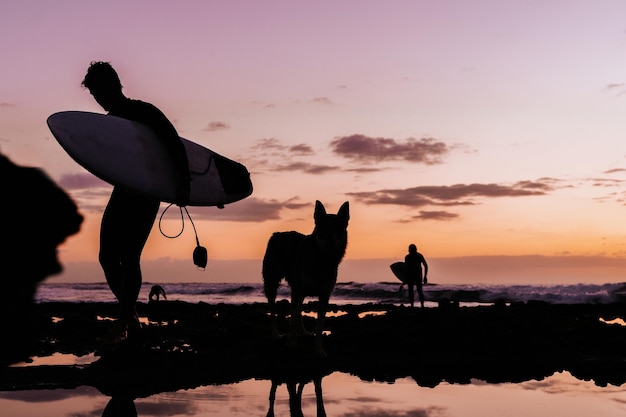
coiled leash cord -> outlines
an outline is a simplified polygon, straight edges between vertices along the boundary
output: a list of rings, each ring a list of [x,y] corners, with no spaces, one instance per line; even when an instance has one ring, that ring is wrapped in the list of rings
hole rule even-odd
[[[161,234],[167,238],[173,239],[178,237],[184,232],[185,220],[184,222],[183,208],[190,221],[194,231],[196,243],[196,247],[193,252],[192,256],[194,264],[200,269],[205,270],[208,260],[208,254],[206,249],[200,245],[198,236],[196,228],[194,223],[186,207],[179,206],[180,213],[181,219],[181,231],[174,235],[167,235],[163,230],[161,224],[163,217],[168,209],[174,204],[170,203],[163,211],[159,219],[159,230]]]

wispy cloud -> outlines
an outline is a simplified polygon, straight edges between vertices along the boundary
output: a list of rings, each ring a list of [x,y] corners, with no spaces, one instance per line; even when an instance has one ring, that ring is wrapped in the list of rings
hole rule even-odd
[[[614,187],[623,185],[625,181],[624,180],[612,179],[594,178],[596,179],[589,179],[589,182],[590,180],[592,186],[597,187],[604,187],[602,188],[610,187]]]
[[[281,201],[273,199],[269,200],[265,200],[254,197],[250,197],[236,203],[227,205],[223,209],[200,207],[189,207],[188,209],[194,219],[203,220],[229,221],[244,222],[260,222],[281,219],[281,213],[285,210],[297,210],[304,207],[313,206],[311,202],[303,203],[299,202],[299,198],[292,198],[287,200]]]
[[[332,100],[330,98],[326,97],[316,97],[311,100],[312,104],[313,103],[330,105],[334,104]]]
[[[297,171],[306,173],[311,174],[322,174],[335,171],[339,171],[341,168],[336,166],[313,164],[305,162],[292,162],[287,164],[274,166],[273,170],[278,171]]]
[[[227,124],[223,122],[217,121],[212,121],[202,130],[206,131],[210,131],[211,132],[225,130],[230,128],[231,127]]]
[[[93,188],[100,187],[111,187],[108,183],[89,173],[78,173],[74,174],[66,174],[61,177],[58,182],[59,186],[67,190],[77,190]]]
[[[367,205],[380,204],[398,205],[411,207],[438,206],[455,206],[474,205],[477,198],[517,197],[526,196],[539,196],[547,194],[554,189],[550,183],[539,181],[521,181],[511,185],[501,184],[459,184],[447,186],[421,186],[403,189],[383,189],[374,191],[347,193]]]
[[[450,147],[446,144],[433,138],[423,138],[421,139],[409,138],[403,141],[398,141],[394,139],[379,137],[371,137],[360,134],[356,134],[348,136],[340,137],[334,140],[330,144],[331,150],[337,155],[352,160],[362,162],[404,161],[429,165],[437,164],[442,162],[442,157],[450,152]]]
[[[610,83],[606,85],[604,90],[608,92],[616,95],[619,96],[626,94],[626,83]]]
[[[261,107],[263,109],[272,109],[276,107],[276,105],[272,103],[257,101],[256,100],[251,102],[252,105],[257,107]]]
[[[611,174],[622,173],[626,173],[626,168],[613,168],[615,169],[610,169],[603,172],[603,174]]]
[[[313,163],[294,159],[302,157],[312,156],[316,153],[310,145],[303,143],[292,145],[286,145],[274,138],[266,138],[258,141],[252,148],[255,152],[255,164],[263,167],[262,170],[269,170],[273,172],[279,171],[286,172],[302,172],[308,174],[321,174],[333,171],[338,171],[342,169],[337,166]]]
[[[283,145],[278,139],[272,138],[265,138],[260,140],[252,147],[255,151],[263,153],[269,151],[271,155],[276,155],[276,152],[283,152],[285,157],[293,156],[293,154],[302,155],[312,155],[314,152],[310,145],[303,143],[292,145]]]
[[[455,213],[444,211],[420,211],[418,216],[413,216],[413,220],[440,220],[444,221],[454,219],[460,216]]]
[[[297,144],[299,145],[289,146],[288,151],[296,154],[303,155],[311,155],[314,153],[312,147],[306,144]]]

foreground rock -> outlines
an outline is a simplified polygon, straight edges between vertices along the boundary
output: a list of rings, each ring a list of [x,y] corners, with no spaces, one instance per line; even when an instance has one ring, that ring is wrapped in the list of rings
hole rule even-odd
[[[12,367],[0,370],[0,391],[29,389],[72,388],[82,385],[94,386],[108,396],[121,392],[136,397],[204,385],[231,383],[254,378],[278,381],[311,381],[337,371],[355,375],[365,380],[392,381],[411,376],[420,386],[435,386],[441,382],[468,383],[473,379],[494,383],[537,380],[565,370],[580,379],[592,380],[598,385],[622,385],[626,380],[626,327],[600,321],[624,317],[626,305],[621,303],[606,305],[555,305],[536,303],[460,308],[449,305],[431,309],[415,309],[385,305],[334,306],[334,311],[346,314],[328,317],[325,326],[329,332],[324,341],[328,357],[322,360],[313,354],[312,337],[301,337],[297,351],[287,350],[284,341],[271,341],[265,304],[233,305],[162,301],[138,306],[139,315],[150,320],[139,336],[113,348],[100,346],[96,340],[109,329],[110,322],[102,319],[114,315],[117,305],[104,303],[46,303],[35,306],[40,320],[39,339],[34,349],[35,356],[49,356],[56,352],[81,356],[95,352],[98,360],[88,365]],[[304,320],[310,329],[314,328],[313,317]],[[315,302],[305,306],[305,311],[315,311]],[[279,322],[286,332],[287,321],[284,316]]]

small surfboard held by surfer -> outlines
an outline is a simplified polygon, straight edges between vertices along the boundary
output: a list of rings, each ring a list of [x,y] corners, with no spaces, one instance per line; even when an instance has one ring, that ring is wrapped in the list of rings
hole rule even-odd
[[[391,270],[397,279],[398,279],[403,283],[401,284],[406,284],[407,282],[406,271],[406,266],[404,262],[396,262],[392,264],[391,263],[390,268]]]
[[[405,263],[400,261],[401,262],[396,262],[390,265],[390,268],[396,278],[401,281],[402,285],[403,285],[407,283],[406,272],[406,267]],[[437,284],[431,282],[427,280],[423,285],[435,285]]]
[[[48,125],[55,138],[67,153],[79,164],[98,177],[115,186],[122,186],[157,198],[165,202],[176,203],[176,192],[175,169],[165,147],[150,128],[140,123],[110,115],[80,111],[63,111],[52,114],[47,120]],[[245,166],[192,141],[181,138],[186,151],[189,165],[190,183],[189,206],[215,206],[220,207],[243,199],[251,195],[253,190],[250,174]]]

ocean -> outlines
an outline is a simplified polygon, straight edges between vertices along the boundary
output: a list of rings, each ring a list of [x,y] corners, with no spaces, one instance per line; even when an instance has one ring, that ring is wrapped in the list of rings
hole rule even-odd
[[[435,307],[440,299],[456,300],[463,306],[489,305],[499,301],[509,303],[535,301],[540,301],[555,304],[575,304],[579,303],[606,304],[624,300],[626,287],[626,283],[606,283],[601,284],[549,285],[430,285],[424,286],[425,307]],[[203,302],[211,304],[224,303],[238,305],[250,303],[263,303],[267,301],[263,293],[262,283],[158,283],[165,289],[168,300],[194,303]],[[398,305],[406,304],[408,299],[406,286],[400,291],[400,284],[396,282],[363,283],[357,282],[338,282],[331,296],[331,303],[338,305],[377,303]],[[44,282],[39,288],[36,294],[36,302],[116,302],[106,283],[64,283]],[[143,284],[138,301],[147,302],[152,283],[147,282]],[[289,289],[284,282],[279,289],[278,299],[289,299]]]
[[[435,386],[420,386],[411,378],[401,378],[392,383],[367,380],[342,372],[335,372],[322,378],[323,391],[318,394],[311,383],[307,383],[301,398],[299,415],[360,416],[417,416],[436,415],[474,417],[489,415],[504,415],[517,417],[566,415],[571,417],[624,415],[626,411],[626,390],[621,386],[600,386],[592,381],[580,379],[564,369],[540,380],[530,380],[513,383],[490,383],[473,379],[464,383],[451,383],[443,381]],[[203,417],[224,416],[282,416],[293,415],[291,396],[283,384],[275,390],[271,380],[251,379],[230,384],[199,386],[130,399],[111,397],[91,386],[81,386],[71,389],[35,389],[0,392],[0,415],[49,416],[69,417],[76,416],[104,416],[123,405],[128,414],[145,417],[174,416]],[[500,300],[510,303],[536,301],[552,303],[610,303],[622,300],[626,283],[555,285],[429,285],[425,287],[426,307],[435,307],[441,298],[457,300],[464,306],[488,305]],[[165,288],[168,300],[191,302],[241,304],[266,302],[261,283],[222,284],[208,283],[158,283]],[[406,288],[399,293],[399,282],[360,283],[354,282],[339,282],[331,297],[331,303],[339,305],[371,303],[398,304],[407,304]],[[37,302],[115,302],[106,283],[56,283],[52,280],[41,285],[36,296]],[[51,357],[37,358],[25,366],[72,364],[83,367],[99,358],[93,352],[80,358],[58,352]],[[152,283],[144,283],[139,300],[146,303]],[[280,289],[279,298],[289,298],[289,289],[284,284]]]

